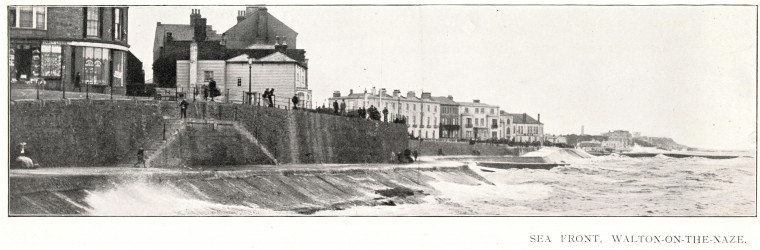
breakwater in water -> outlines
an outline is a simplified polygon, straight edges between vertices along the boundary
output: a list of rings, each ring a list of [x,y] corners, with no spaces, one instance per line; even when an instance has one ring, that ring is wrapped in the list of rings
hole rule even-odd
[[[503,144],[499,144],[477,143],[472,145],[467,142],[458,142],[419,140],[409,140],[408,147],[412,150],[418,150],[419,155],[430,156],[437,156],[440,149],[444,155],[474,155],[476,154],[492,156],[518,156],[538,149],[535,147],[522,148],[518,147],[509,147]]]
[[[254,166],[222,168],[211,170],[188,171],[164,169],[84,168],[70,168],[23,170],[13,170],[10,177],[9,214],[15,216],[38,215],[146,215],[150,216],[169,215],[289,215],[308,214],[323,210],[341,210],[356,206],[382,206],[421,203],[424,196],[439,194],[431,183],[448,183],[470,186],[490,185],[491,183],[465,166],[438,163],[434,165],[320,165]]]

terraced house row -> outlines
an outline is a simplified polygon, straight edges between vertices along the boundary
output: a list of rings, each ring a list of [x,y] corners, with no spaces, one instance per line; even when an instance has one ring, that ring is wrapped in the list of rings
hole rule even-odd
[[[478,140],[493,139],[502,139],[513,140],[517,142],[530,142],[542,140],[544,136],[543,125],[540,121],[540,113],[537,120],[526,114],[511,113],[501,110],[499,106],[483,103],[477,99],[470,102],[459,102],[454,100],[453,96],[434,96],[429,92],[424,92],[418,97],[414,91],[409,91],[403,96],[400,90],[395,90],[389,95],[384,87],[377,91],[373,87],[370,92],[366,90],[362,93],[355,93],[350,89],[348,95],[342,95],[340,91],[335,91],[329,102],[345,103],[347,112],[372,106],[376,107],[380,110],[388,109],[388,122],[398,118],[405,118],[408,128],[408,132],[411,136],[427,139],[474,139]]]

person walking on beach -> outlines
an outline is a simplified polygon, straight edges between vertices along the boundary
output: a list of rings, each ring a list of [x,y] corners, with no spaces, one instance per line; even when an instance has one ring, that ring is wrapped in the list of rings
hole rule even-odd
[[[189,104],[184,98],[180,103],[179,106],[180,106],[181,116],[182,119],[186,118],[186,111]]]
[[[299,100],[299,99],[295,93],[294,96],[292,98],[293,106],[293,110],[296,110],[298,106]]]
[[[142,164],[142,167],[145,168],[146,168],[146,166],[144,156],[144,149],[141,147],[140,147],[137,152],[137,162],[134,166],[139,168],[140,164]]]
[[[417,162],[418,154],[417,150],[414,150],[412,154],[413,154],[415,162],[416,160]]]
[[[77,72],[74,81],[74,86],[72,90],[74,89],[78,89],[79,92],[81,92],[81,77],[80,72]]]

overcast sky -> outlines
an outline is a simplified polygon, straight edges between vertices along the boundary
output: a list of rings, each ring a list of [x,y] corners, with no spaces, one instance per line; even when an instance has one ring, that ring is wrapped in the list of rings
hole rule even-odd
[[[647,136],[665,136],[690,146],[721,149],[754,148],[756,133],[756,32],[755,7],[689,7],[491,6],[418,6],[290,7],[269,5],[269,12],[298,32],[298,49],[305,49],[309,62],[309,85],[314,94],[316,104],[322,104],[336,89],[345,94],[350,90],[361,91],[374,87],[381,88],[432,92],[435,96],[453,95],[456,101],[480,100],[512,113],[540,114],[546,133],[558,134],[579,133],[582,125],[588,135],[619,129],[639,132]],[[173,7],[130,7],[129,27],[131,50],[145,64],[146,78],[151,78],[152,50],[156,23],[189,24],[190,9],[197,8],[219,34],[235,25],[237,12],[245,7],[218,6]]]

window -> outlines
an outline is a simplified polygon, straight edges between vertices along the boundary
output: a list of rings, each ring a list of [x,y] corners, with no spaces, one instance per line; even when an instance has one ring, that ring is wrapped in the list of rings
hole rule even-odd
[[[414,104],[412,105],[413,111],[416,111],[416,104]]]
[[[475,119],[475,125],[479,125],[478,119]]]
[[[427,125],[430,125],[430,117],[427,117]]]
[[[214,80],[214,71],[204,71],[204,81],[207,82],[211,82],[209,81]]]
[[[241,78],[237,78],[237,86],[241,86],[241,80],[242,82]]]
[[[437,124],[437,117],[434,117],[434,124]]]
[[[427,105],[427,111],[430,112],[430,106],[432,105]]]
[[[34,17],[33,14],[33,7],[32,7],[26,6],[28,7],[19,7],[19,12],[20,10],[19,17],[19,27],[24,28],[33,28]]]
[[[46,29],[46,7],[19,6],[17,7],[8,7],[8,27],[19,28],[24,28],[39,29],[43,30]]]
[[[8,7],[8,19],[9,27],[15,27],[17,26],[16,17],[17,17],[16,12],[16,7]]]
[[[490,114],[494,114],[494,109],[491,109],[490,112]]]
[[[480,121],[482,125],[485,125],[484,120],[484,118],[480,118]]]
[[[100,9],[96,7],[92,7],[90,8],[86,8],[86,36],[89,37],[99,37],[100,21]]]
[[[409,106],[407,102],[406,107],[407,112],[409,110]]]
[[[434,112],[438,112],[437,106],[434,107]]]
[[[113,33],[113,39],[116,40],[122,40],[123,38],[122,16],[121,9],[117,8],[113,8],[113,18],[114,22]]]
[[[465,108],[465,113],[468,113],[469,112],[468,108]]]

